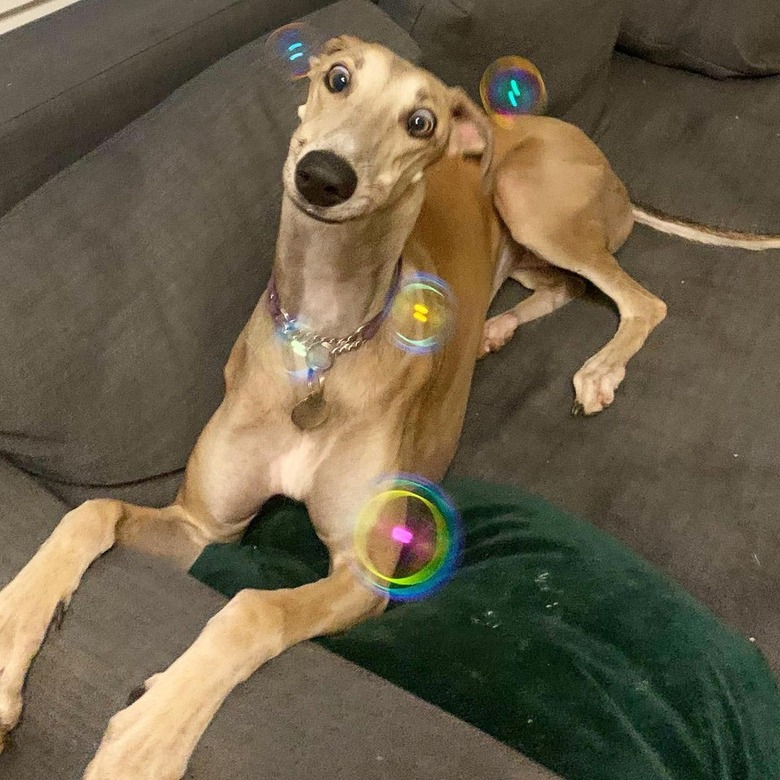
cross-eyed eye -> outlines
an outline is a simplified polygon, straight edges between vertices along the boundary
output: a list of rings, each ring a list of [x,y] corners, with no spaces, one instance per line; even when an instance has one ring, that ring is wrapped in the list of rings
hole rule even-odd
[[[407,124],[407,131],[412,137],[419,138],[428,138],[432,136],[436,127],[436,116],[428,109],[422,108],[416,110],[408,117]]]
[[[336,64],[329,69],[325,77],[325,83],[329,91],[333,93],[337,93],[341,92],[349,86],[351,78],[350,72],[344,65]]]

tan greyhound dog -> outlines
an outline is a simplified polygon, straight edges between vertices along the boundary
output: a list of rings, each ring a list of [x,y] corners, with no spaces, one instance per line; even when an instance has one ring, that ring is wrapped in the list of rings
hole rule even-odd
[[[145,508],[110,499],[88,501],[67,514],[30,562],[0,594],[0,741],[19,722],[24,678],[51,621],[65,609],[89,564],[115,544],[128,545],[190,565],[207,543],[236,541],[266,500],[279,492],[305,501],[314,526],[332,558],[328,577],[292,590],[241,592],[213,617],[193,645],[166,670],[149,679],[141,696],[113,718],[85,777],[89,780],[175,780],[182,777],[198,740],[230,691],[271,658],[303,639],[342,630],[384,609],[385,601],[353,575],[353,524],[376,476],[400,470],[439,480],[456,450],[476,357],[505,343],[519,323],[541,316],[582,292],[584,276],[615,300],[622,318],[616,335],[574,378],[577,408],[590,415],[610,404],[627,362],[666,313],[664,304],[624,273],[612,255],[633,228],[632,208],[625,191],[599,150],[576,128],[551,118],[523,117],[511,131],[493,131],[486,117],[465,95],[379,46],[346,37],[331,40],[311,65],[309,94],[284,167],[284,197],[274,270],[275,295],[265,294],[236,342],[225,368],[226,396],[196,443],[175,502],[164,508]],[[419,356],[399,351],[386,336],[387,326],[367,332],[394,285],[400,256],[404,275],[418,269],[444,278],[458,300],[458,318],[451,340],[439,353]],[[286,343],[278,335],[275,321],[282,309],[300,316],[330,344],[353,344],[335,357],[322,387],[302,390],[289,380]],[[535,291],[511,311],[484,324],[491,296],[508,275]],[[291,420],[303,402],[304,419]]]

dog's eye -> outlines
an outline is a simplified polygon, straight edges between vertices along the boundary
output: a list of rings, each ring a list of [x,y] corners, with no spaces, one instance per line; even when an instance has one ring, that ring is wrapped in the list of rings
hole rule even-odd
[[[333,93],[342,92],[349,85],[351,77],[349,71],[344,65],[336,64],[329,69],[324,80],[329,91]]]
[[[436,117],[429,109],[418,109],[411,114],[407,121],[407,130],[410,135],[417,138],[429,138],[433,133],[436,127]]]

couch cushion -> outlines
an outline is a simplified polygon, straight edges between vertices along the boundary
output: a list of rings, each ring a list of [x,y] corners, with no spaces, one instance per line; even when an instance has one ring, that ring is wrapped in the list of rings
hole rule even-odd
[[[561,0],[552,7],[547,0],[379,0],[379,4],[410,33],[423,50],[423,64],[448,83],[461,85],[479,101],[478,84],[486,66],[502,55],[517,55],[527,57],[541,70],[550,98],[549,111],[554,115],[564,115],[586,128],[594,121],[603,102],[605,72],[616,40],[622,5],[621,0]]]
[[[620,29],[619,45],[627,51],[663,65],[688,69],[719,78],[735,76],[761,76],[780,73],[780,4],[775,0],[687,0],[683,3],[679,0],[626,0],[626,7]]]
[[[175,92],[165,102],[56,177],[0,220],[0,267],[2,271],[0,349],[4,359],[0,371],[0,449],[25,468],[52,480],[100,485],[128,482],[182,468],[197,435],[222,396],[221,368],[234,341],[265,286],[273,255],[280,202],[280,171],[305,85],[288,82],[267,62],[262,39],[230,55]],[[346,0],[315,14],[310,20],[326,35],[348,32],[386,42],[406,57],[416,57],[416,45],[370,2]]]
[[[325,4],[328,0],[290,0],[282,4],[243,0],[138,0],[130,4],[121,0],[83,0],[0,37],[0,157],[3,161],[3,175],[0,179],[0,215],[63,168],[169,95],[174,89],[224,55],[275,27]]]
[[[606,108],[593,134],[636,200],[674,215],[728,229],[780,234],[780,77],[716,81],[700,75],[662,67],[625,55],[615,55],[609,77],[609,95]]]

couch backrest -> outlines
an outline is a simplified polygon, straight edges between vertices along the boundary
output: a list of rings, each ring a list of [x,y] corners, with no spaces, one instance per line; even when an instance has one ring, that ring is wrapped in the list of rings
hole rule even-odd
[[[327,4],[329,0],[285,0],[279,3],[262,0],[83,0],[0,37],[0,215],[59,171],[162,100],[176,88],[232,50],[286,22]]]
[[[780,74],[780,2],[775,0],[689,0],[683,3],[679,0],[627,0],[618,43],[626,51],[662,65],[686,69],[718,78],[773,75]]]
[[[379,5],[405,29],[422,48],[423,64],[448,83],[461,85],[477,100],[480,78],[489,64],[501,56],[514,55],[528,58],[541,70],[550,98],[549,113],[574,121],[588,131],[595,122],[606,95],[606,74],[616,41],[624,0],[514,0],[377,0]]]
[[[266,285],[273,255],[280,204],[280,172],[306,85],[288,81],[268,62],[263,40],[258,40],[229,55],[174,92],[161,104],[52,179],[0,220],[0,453],[54,485],[59,481],[99,485],[129,482],[181,468],[200,430],[218,403],[223,391],[221,370],[231,346]],[[417,46],[376,7],[363,0],[345,0],[314,14],[310,20],[325,36],[346,32],[384,42],[408,58],[417,58]]]

